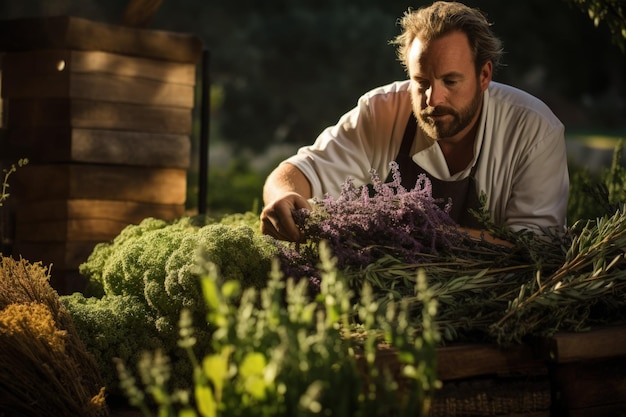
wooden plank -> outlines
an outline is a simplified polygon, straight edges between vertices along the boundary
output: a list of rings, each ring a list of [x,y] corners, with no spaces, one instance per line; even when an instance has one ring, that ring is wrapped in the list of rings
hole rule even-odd
[[[16,213],[15,240],[30,242],[97,241],[109,241],[116,237],[122,230],[130,224],[137,224],[149,217],[171,220],[181,217],[184,213],[184,205],[170,205],[150,204],[121,201],[91,200],[59,200],[19,204]]]
[[[570,417],[622,417],[625,415],[626,407],[626,401],[621,403],[617,403],[610,405],[601,406],[567,410],[567,416]]]
[[[73,162],[154,167],[163,167],[187,169],[190,165],[191,151],[191,140],[189,135],[148,132],[94,129],[84,129],[64,127],[58,128],[39,128],[15,127],[6,132],[7,143],[14,149],[16,154],[26,157],[33,162]]]
[[[61,164],[57,165],[29,165],[14,174],[15,188],[14,194],[19,201],[33,202],[50,200],[71,199],[93,199],[116,200],[163,204],[184,204],[186,196],[186,170],[167,168],[150,168],[104,165]]]
[[[171,205],[142,203],[138,202],[95,199],[72,199],[68,200],[54,200],[30,202],[21,202],[17,205],[16,214],[16,220],[17,224],[35,223],[73,219],[99,219],[124,222],[137,224],[146,218],[151,217],[170,221],[181,217],[184,213],[184,206],[176,204]]]
[[[72,219],[56,221],[50,221],[35,223],[27,223],[17,224],[15,228],[15,241],[26,242],[56,242],[88,240],[104,242],[114,239],[129,223],[123,220],[99,219]]]
[[[78,269],[79,265],[86,261],[96,245],[100,241],[78,241],[56,242],[28,242],[16,241],[13,248],[13,256],[19,256],[32,262],[36,262],[41,261],[44,266],[53,265],[53,275],[55,269],[66,270]]]
[[[584,408],[626,403],[626,357],[579,362],[556,365],[553,374],[553,389],[555,393],[555,407],[560,410],[582,409]]]
[[[69,127],[137,131],[144,132],[182,134],[190,135],[192,128],[192,112],[188,109],[170,107],[139,105],[123,103],[115,103],[77,99],[13,99],[8,102],[9,111],[7,128],[20,127]]]
[[[92,50],[179,62],[196,63],[202,54],[202,42],[197,36],[189,34],[154,30],[131,28],[92,21],[84,18],[65,16],[25,18],[0,21],[0,50],[9,51],[19,51],[43,49],[63,49]]]
[[[446,381],[488,375],[504,375],[516,373],[521,373],[531,375],[547,375],[548,371],[545,362],[537,358],[532,348],[526,345],[522,345],[503,348],[493,345],[464,345],[443,347],[437,349],[437,374],[439,379]]]
[[[189,63],[170,62],[162,60],[143,58],[98,51],[82,51],[63,49],[53,49],[6,53],[2,57],[2,73],[8,78],[27,76],[51,74],[58,72],[66,72],[80,74],[106,74],[137,79],[142,79],[188,86],[194,86],[196,82],[196,65]]]
[[[559,363],[566,363],[592,359],[597,359],[615,357],[621,356],[626,358],[626,327],[622,324],[592,330],[588,332],[574,333],[565,332],[556,334],[552,337],[545,340],[543,349],[545,358]]]
[[[49,74],[9,76],[5,74],[2,78],[2,93],[4,99],[39,98],[59,98],[80,99],[118,103],[125,103],[155,106],[178,107],[186,109],[192,109],[194,105],[194,90],[193,86],[161,82],[152,80],[105,74],[72,73],[65,71],[59,71]]]

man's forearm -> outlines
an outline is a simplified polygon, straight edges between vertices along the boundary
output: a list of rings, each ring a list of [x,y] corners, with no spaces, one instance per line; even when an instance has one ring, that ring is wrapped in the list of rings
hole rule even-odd
[[[263,190],[263,199],[265,204],[270,203],[288,192],[294,192],[299,194],[303,197],[307,199],[311,198],[312,194],[310,184],[308,180],[300,170],[293,165],[288,163],[282,163],[271,173],[266,180]]]

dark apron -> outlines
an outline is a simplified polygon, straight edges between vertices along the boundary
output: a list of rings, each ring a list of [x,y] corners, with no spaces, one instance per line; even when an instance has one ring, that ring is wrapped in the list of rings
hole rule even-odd
[[[475,170],[478,162],[473,166],[469,177],[456,181],[446,181],[435,178],[413,161],[411,151],[417,127],[417,121],[412,111],[404,133],[401,147],[395,160],[398,165],[401,178],[401,184],[405,189],[410,190],[414,188],[420,174],[425,174],[432,183],[432,192],[433,198],[443,200],[440,206],[444,207],[450,200],[452,203],[450,217],[462,227],[481,229],[485,227],[468,211],[472,209],[478,211],[481,207],[474,178]],[[393,180],[391,172],[386,179],[387,184]]]

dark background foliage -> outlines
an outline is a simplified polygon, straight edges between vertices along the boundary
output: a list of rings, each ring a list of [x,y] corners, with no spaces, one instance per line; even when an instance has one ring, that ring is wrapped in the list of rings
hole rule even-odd
[[[210,132],[211,156],[208,198],[209,210],[239,212],[259,206],[262,183],[270,169],[298,146],[312,142],[323,128],[331,124],[354,105],[359,96],[371,88],[406,77],[389,42],[400,32],[396,21],[409,7],[418,8],[431,2],[422,0],[410,2],[395,0],[270,0],[266,1],[182,0],[163,0],[143,28],[191,33],[199,37],[210,54],[211,99]],[[466,0],[467,4],[484,10],[504,45],[504,65],[494,79],[525,89],[545,101],[565,123],[567,138],[580,134],[596,134],[626,137],[626,55],[621,30],[626,29],[619,0],[528,0],[507,2],[496,0]],[[8,19],[32,16],[72,15],[112,24],[123,24],[124,11],[131,1],[158,4],[158,0],[0,0],[0,19]],[[187,207],[195,207],[197,200],[197,163],[200,113],[197,105],[192,147],[194,165],[189,175]]]
[[[389,41],[400,31],[395,21],[410,7],[416,8],[429,3],[425,1],[371,0],[302,0],[244,1],[164,0],[146,27],[153,29],[193,33],[200,37],[211,54],[211,76],[214,92],[212,119],[215,125],[215,140],[222,140],[241,148],[251,148],[257,151],[277,143],[305,144],[311,142],[324,127],[335,122],[339,116],[354,105],[358,96],[372,87],[405,77]],[[506,66],[496,75],[495,79],[529,90],[551,105],[571,131],[586,129],[619,129],[625,126],[626,56],[612,40],[608,23],[601,21],[597,28],[584,9],[615,2],[611,0],[529,0],[510,2],[494,0],[468,0],[467,4],[481,8],[494,24],[493,29],[504,41]],[[119,25],[128,0],[24,0],[0,3],[0,14],[5,18],[39,15],[70,14]]]

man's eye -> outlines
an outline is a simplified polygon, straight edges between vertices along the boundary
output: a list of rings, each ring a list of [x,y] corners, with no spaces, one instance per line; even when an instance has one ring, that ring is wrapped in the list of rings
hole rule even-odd
[[[451,87],[457,85],[458,83],[458,81],[456,80],[446,80],[444,81],[446,85]]]
[[[428,89],[429,87],[429,83],[425,81],[417,81],[417,86],[420,91],[424,91]]]

